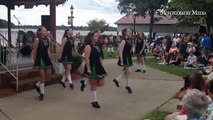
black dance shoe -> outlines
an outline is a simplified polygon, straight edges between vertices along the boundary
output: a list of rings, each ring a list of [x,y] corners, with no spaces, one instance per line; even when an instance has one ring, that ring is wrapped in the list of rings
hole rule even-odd
[[[143,70],[143,73],[146,73],[146,70]]]
[[[72,84],[69,85],[71,89],[72,91],[74,89],[74,85]]]
[[[82,80],[80,81],[81,85],[81,88],[80,86],[81,91],[84,91],[85,86],[86,88],[85,82],[86,81]]]
[[[61,84],[63,88],[66,88],[66,86],[64,82],[60,81],[60,85]]]
[[[113,81],[117,87],[119,87],[119,83],[115,78]]]
[[[101,108],[101,107],[97,101],[95,102],[90,103],[92,104],[92,107],[97,108]]]
[[[138,69],[134,72],[142,72],[140,71],[142,70]]]
[[[41,101],[45,100],[44,99],[44,95],[42,94],[40,94],[39,99]]]
[[[126,89],[130,95],[132,92],[132,91],[131,87],[126,86]]]

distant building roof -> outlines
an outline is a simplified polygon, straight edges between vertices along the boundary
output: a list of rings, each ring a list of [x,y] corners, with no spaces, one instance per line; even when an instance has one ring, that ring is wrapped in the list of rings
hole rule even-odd
[[[49,5],[51,0],[0,0],[0,5],[3,5],[7,6],[8,4],[20,6],[23,5],[27,6],[42,5],[40,4],[45,5]],[[68,0],[54,0],[56,1],[56,5],[62,4],[66,2]]]
[[[155,18],[160,18],[161,16],[161,19],[160,20],[155,22],[155,24],[176,24],[178,22],[177,18],[173,18],[170,16],[163,16],[155,15]],[[134,24],[134,17],[131,13],[130,15],[126,15],[120,19],[116,22],[114,23],[117,24]],[[150,16],[147,15],[146,17],[141,16],[137,16],[135,20],[136,20],[135,23],[136,24],[150,24]]]

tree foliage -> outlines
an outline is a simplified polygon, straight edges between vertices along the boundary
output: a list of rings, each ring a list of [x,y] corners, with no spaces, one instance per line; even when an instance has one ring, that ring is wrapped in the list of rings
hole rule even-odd
[[[8,22],[6,20],[0,19],[0,28],[7,28],[8,26]],[[16,25],[12,23],[11,22],[11,26],[14,27]]]
[[[152,31],[155,20],[158,20],[154,18],[154,15],[158,10],[163,8],[168,2],[168,0],[116,0],[118,3],[119,1],[118,8],[123,15],[123,13],[126,14],[134,14],[142,16],[146,16],[149,15],[151,17],[150,22],[150,27],[149,34],[152,35]]]
[[[154,12],[161,8],[163,8],[164,5],[167,4],[168,0],[115,0],[119,2],[118,7],[118,9],[122,12],[120,13],[128,14],[137,13],[139,15],[143,15],[141,16],[147,15],[147,12],[150,16],[150,13],[154,11]]]
[[[105,20],[101,19],[102,20],[94,19],[92,20],[91,20],[88,22],[87,22],[89,29],[89,30],[93,30],[100,29],[101,31],[102,32],[103,32],[108,29],[109,25]]]
[[[181,25],[188,26],[200,21],[200,18],[205,17],[207,25],[209,33],[210,31],[210,26],[213,26],[213,9],[212,4],[213,6],[213,0],[172,0],[168,5],[168,9],[166,10],[181,11],[190,11],[194,10],[201,11],[205,11],[207,15],[205,16],[175,16],[178,18],[180,26]]]

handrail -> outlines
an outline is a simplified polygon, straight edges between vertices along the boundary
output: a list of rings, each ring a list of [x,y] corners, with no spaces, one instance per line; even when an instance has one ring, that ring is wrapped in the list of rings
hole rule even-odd
[[[9,44],[9,40],[8,39],[4,37],[5,36],[0,33],[0,35],[6,42],[7,40],[8,45]],[[16,47],[12,45],[14,44],[9,45],[12,46],[14,48]]]
[[[19,64],[18,57],[18,50],[17,48],[15,49],[9,46],[8,41],[4,36],[0,34],[0,45],[1,43],[0,47],[1,51],[0,52],[0,65],[13,77],[16,81],[16,91],[18,92],[19,87],[18,84],[19,86],[18,75],[18,62]]]
[[[0,36],[5,40],[8,42],[10,42],[3,36],[0,32]]]

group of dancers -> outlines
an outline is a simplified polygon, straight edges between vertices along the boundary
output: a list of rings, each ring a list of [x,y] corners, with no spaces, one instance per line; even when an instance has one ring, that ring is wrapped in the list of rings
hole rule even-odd
[[[100,104],[98,103],[97,96],[97,88],[104,86],[104,78],[108,75],[102,63],[103,59],[103,53],[99,38],[101,34],[100,30],[96,30],[88,33],[84,42],[85,45],[84,52],[85,67],[84,69],[83,76],[87,79],[80,81],[81,85],[80,89],[83,91],[89,82],[90,84],[90,88],[92,99],[92,107],[96,108],[100,108]],[[34,42],[33,48],[34,68],[39,69],[40,73],[40,81],[36,82],[35,87],[39,95],[39,99],[40,101],[44,100],[45,90],[45,81],[50,79],[51,75],[52,67],[52,63],[48,53],[48,49],[50,45],[50,40],[48,36],[48,32],[45,27],[40,27],[37,31],[37,36]],[[129,94],[133,93],[132,92],[131,83],[131,66],[133,65],[132,56],[131,51],[132,53],[133,48],[132,31],[129,29],[122,29],[122,38],[121,42],[119,46],[119,57],[117,65],[123,67],[123,71],[118,77],[113,80],[114,84],[118,87],[120,86],[119,84],[120,80],[126,80],[126,89]],[[72,69],[72,63],[73,61],[72,52],[74,49],[74,45],[73,30],[69,28],[65,30],[62,40],[60,56],[59,62],[63,64],[64,68],[64,71],[62,79],[60,83],[65,89],[66,85],[66,80],[68,81],[70,89],[74,90],[73,80],[72,82],[70,70]],[[138,61],[140,65],[139,69],[135,72],[145,72],[144,59],[145,54],[144,49],[145,41],[143,33],[140,33],[136,39],[136,48],[135,52],[137,55]]]

